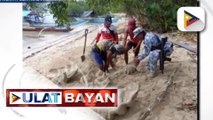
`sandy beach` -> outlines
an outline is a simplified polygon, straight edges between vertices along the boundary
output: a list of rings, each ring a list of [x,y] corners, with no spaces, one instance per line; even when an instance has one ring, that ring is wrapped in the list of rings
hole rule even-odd
[[[193,120],[197,119],[197,66],[196,55],[178,46],[174,46],[174,52],[171,57],[173,62],[166,62],[165,67],[164,74],[161,74],[159,69],[158,71],[158,75],[152,79],[148,79],[147,74],[147,59],[141,62],[135,73],[129,75],[125,73],[125,64],[123,56],[117,56],[115,69],[110,69],[109,73],[105,74],[98,70],[90,56],[91,47],[90,44],[95,38],[98,31],[98,25],[82,25],[74,29],[73,33],[52,33],[44,32],[41,37],[37,37],[37,33],[23,32],[24,42],[23,50],[24,58],[24,66],[25,68],[29,67],[37,71],[40,75],[45,77],[55,84],[62,88],[91,87],[98,87],[102,88],[109,87],[115,87],[122,90],[126,94],[121,96],[122,104],[118,108],[110,109],[92,109],[95,111],[107,120],[138,120],[162,93],[167,85],[168,79],[175,70],[178,69],[173,77],[172,85],[170,85],[165,93],[165,97],[152,109],[150,114],[144,119],[149,120]],[[167,33],[166,36],[175,41],[181,41],[186,43],[193,47],[197,48],[197,43],[196,34],[193,33],[185,35],[177,33]],[[86,28],[90,31],[87,37],[86,59],[83,63],[81,60],[81,56],[83,52],[84,34],[84,29]],[[123,31],[127,23],[127,19],[122,19],[116,24],[118,31]],[[131,49],[129,52],[129,62],[133,61],[133,53]],[[118,35],[120,39],[119,43],[123,44],[123,33]],[[27,43],[30,38],[33,42]],[[143,44],[141,48],[143,50]]]

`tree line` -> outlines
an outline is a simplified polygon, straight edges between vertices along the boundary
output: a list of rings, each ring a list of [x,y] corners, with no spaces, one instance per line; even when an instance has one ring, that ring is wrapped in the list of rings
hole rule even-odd
[[[148,27],[152,30],[156,30],[160,32],[165,32],[175,30],[177,29],[176,25],[177,13],[176,15],[178,8],[179,8],[183,6],[196,6],[197,4],[197,0],[63,0],[65,1],[49,2],[48,7],[53,14],[56,19],[57,17],[57,19],[56,23],[60,25],[70,24],[69,16],[80,16],[83,12],[88,10],[92,10],[98,15],[102,15],[111,13],[120,13],[118,12],[126,13],[127,16],[134,17],[143,25]],[[33,7],[35,3],[30,3],[28,6]]]

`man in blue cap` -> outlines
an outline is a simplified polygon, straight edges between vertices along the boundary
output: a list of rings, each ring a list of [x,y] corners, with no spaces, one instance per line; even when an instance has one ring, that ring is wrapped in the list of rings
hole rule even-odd
[[[118,43],[118,36],[117,31],[115,27],[115,26],[112,25],[112,17],[109,15],[108,14],[105,18],[104,26],[100,29],[96,37],[96,43],[98,43],[100,39],[101,35],[102,37],[102,39],[106,41],[112,41],[116,43]]]

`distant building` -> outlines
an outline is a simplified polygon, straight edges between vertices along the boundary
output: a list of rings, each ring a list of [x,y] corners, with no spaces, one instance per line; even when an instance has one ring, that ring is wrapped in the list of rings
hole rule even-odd
[[[92,9],[91,11],[84,11],[82,15],[80,16],[83,17],[85,18],[86,17],[95,17],[96,14],[95,13]]]
[[[24,10],[23,13],[22,17],[23,17],[24,22],[29,22],[27,23],[34,24],[43,23],[43,19],[40,15],[39,17],[39,14],[35,13],[36,12]]]

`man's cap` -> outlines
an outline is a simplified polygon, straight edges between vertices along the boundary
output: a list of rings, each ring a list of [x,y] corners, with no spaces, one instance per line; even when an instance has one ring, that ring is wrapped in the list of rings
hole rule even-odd
[[[109,15],[108,14],[105,18],[105,23],[110,24],[112,23],[112,17]]]
[[[145,31],[144,30],[142,27],[139,27],[137,28],[133,31],[134,37],[132,38],[134,38],[139,34]]]

